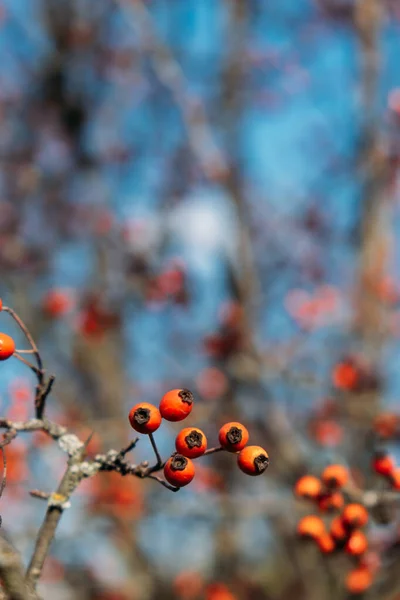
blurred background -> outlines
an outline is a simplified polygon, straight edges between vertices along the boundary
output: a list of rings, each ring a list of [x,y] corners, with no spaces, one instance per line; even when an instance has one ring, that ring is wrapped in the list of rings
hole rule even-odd
[[[377,418],[396,411],[400,386],[398,359],[400,329],[399,228],[400,84],[400,4],[395,0],[4,0],[0,1],[0,296],[22,316],[36,338],[48,371],[58,377],[48,404],[48,415],[85,438],[94,430],[90,452],[122,447],[133,437],[126,414],[140,400],[156,403],[169,388],[187,387],[196,394],[196,407],[186,424],[202,427],[213,446],[220,426],[228,420],[241,420],[251,432],[251,442],[267,448],[272,462],[265,476],[250,479],[237,469],[235,455],[217,454],[199,461],[194,483],[175,495],[155,483],[103,473],[81,485],[64,515],[39,588],[45,600],[265,600],[318,600],[347,598],[345,579],[353,564],[349,557],[322,557],[317,548],[296,539],[297,520],[315,508],[293,498],[293,485],[301,474],[318,473],[330,461],[349,466],[361,488],[382,487],[369,472],[369,434]],[[4,530],[28,560],[46,504],[29,496],[31,488],[54,491],[65,467],[65,455],[42,434],[20,436],[8,448],[8,484],[0,505]],[[399,518],[395,514],[388,524],[373,523],[367,531],[372,557],[380,566],[367,598],[399,598]],[[34,376],[17,360],[4,363],[0,370],[2,415],[19,421],[33,416]],[[167,423],[155,435],[163,456],[171,454],[179,425]],[[134,451],[134,461],[151,458],[151,444],[143,437]],[[9,319],[3,314],[0,328],[22,342]],[[389,445],[396,456],[396,424]]]

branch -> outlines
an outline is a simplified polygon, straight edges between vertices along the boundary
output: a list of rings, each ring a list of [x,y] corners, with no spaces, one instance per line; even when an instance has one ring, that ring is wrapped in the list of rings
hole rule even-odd
[[[36,593],[31,590],[29,590],[24,580],[24,572],[22,563],[18,554],[6,540],[2,537],[0,537],[0,575],[6,599],[9,600],[40,600]]]

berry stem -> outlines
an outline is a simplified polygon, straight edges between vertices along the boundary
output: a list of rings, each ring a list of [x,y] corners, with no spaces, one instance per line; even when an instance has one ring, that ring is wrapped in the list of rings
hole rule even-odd
[[[221,446],[217,447],[214,447],[209,449],[205,451],[204,455],[208,455],[216,453],[224,450],[225,449]]]
[[[180,490],[180,488],[171,485],[160,477],[156,475],[152,474],[150,474],[149,473],[148,478],[155,480],[172,492],[176,492]]]
[[[38,369],[38,378],[40,371],[41,379],[43,379],[43,365],[41,357],[39,351],[33,338],[30,332],[24,323],[14,310],[7,306],[3,306],[3,311],[8,312],[17,324],[24,334],[29,343],[36,358]]]
[[[152,433],[148,434],[148,435],[155,454],[157,461],[155,465],[149,469],[149,473],[152,473],[159,470],[163,467],[163,462],[160,454],[155,441],[154,437]]]
[[[32,370],[38,377],[39,379],[40,371],[36,366],[35,366],[17,353],[15,351],[13,356],[22,362]]]

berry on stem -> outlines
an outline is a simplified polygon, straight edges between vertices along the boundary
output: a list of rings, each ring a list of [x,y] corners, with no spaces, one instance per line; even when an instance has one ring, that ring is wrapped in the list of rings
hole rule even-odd
[[[183,389],[177,389],[171,390],[164,395],[160,402],[159,409],[163,418],[169,421],[174,422],[180,421],[186,418],[192,410],[194,399],[193,393],[184,387]]]
[[[6,334],[0,332],[0,361],[6,360],[14,354],[16,346],[14,341],[11,337]]]
[[[230,452],[236,452],[242,450],[246,445],[249,439],[249,435],[248,431],[241,423],[235,422],[229,422],[222,426],[219,432],[219,442],[222,447],[226,450]]]
[[[317,544],[322,553],[327,554],[332,553],[335,549],[335,542],[331,536],[330,534],[326,533],[321,536],[321,537],[317,539]]]
[[[239,453],[237,461],[239,467],[245,474],[253,476],[261,475],[269,466],[269,457],[267,452],[260,446],[247,446]]]
[[[201,429],[188,427],[181,430],[175,441],[175,446],[178,453],[189,458],[196,458],[204,454],[207,448],[207,438]]]
[[[193,479],[195,475],[195,470],[193,462],[188,458],[180,454],[174,454],[167,462],[164,467],[164,475],[167,481],[172,485],[176,487],[182,487],[188,485]]]
[[[161,415],[157,407],[149,403],[143,402],[133,406],[129,413],[129,420],[132,427],[134,429],[138,432],[144,434],[150,434],[157,430],[161,424]]]

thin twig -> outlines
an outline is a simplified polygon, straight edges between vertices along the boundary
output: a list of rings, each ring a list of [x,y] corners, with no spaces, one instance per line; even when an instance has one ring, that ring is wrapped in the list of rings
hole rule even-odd
[[[39,369],[24,358],[21,356],[16,352],[14,352],[13,356],[19,360],[31,369],[38,377],[39,378],[41,374]]]
[[[3,306],[2,310],[9,313],[10,315],[15,321],[24,334],[30,345],[35,355],[37,362],[38,368],[42,374],[43,372],[43,365],[41,357],[38,349],[31,333],[22,320],[17,314],[14,310],[7,306]]]

